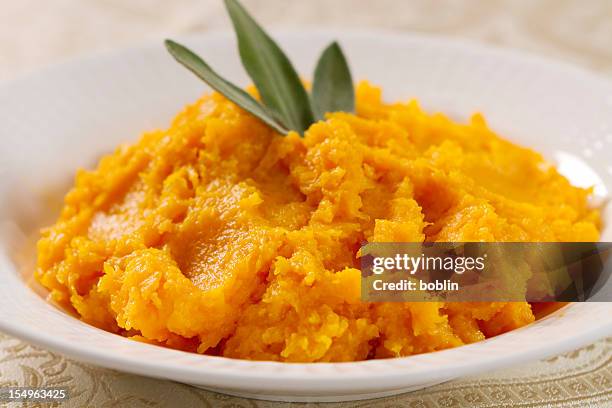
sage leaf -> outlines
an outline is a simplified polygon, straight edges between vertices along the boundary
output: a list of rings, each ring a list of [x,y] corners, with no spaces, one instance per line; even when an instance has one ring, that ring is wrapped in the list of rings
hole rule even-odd
[[[337,42],[333,42],[323,52],[316,66],[312,91],[312,102],[313,110],[318,120],[323,120],[325,113],[341,111],[352,113],[355,109],[355,99],[353,83],[349,67],[341,48]]]
[[[259,92],[262,100],[267,109],[272,112],[276,120],[281,122],[285,127],[296,131],[302,135],[314,121],[313,115],[308,95],[295,70],[288,58],[272,38],[268,35],[236,0],[225,0],[225,4],[233,24],[238,40],[239,53],[244,66]]]
[[[179,62],[214,89],[222,94],[237,105],[261,120],[279,133],[286,134],[289,132],[282,124],[278,123],[266,109],[256,100],[244,90],[226,80],[220,76],[207,64],[197,55],[186,47],[171,40],[166,40],[165,45],[172,56]]]

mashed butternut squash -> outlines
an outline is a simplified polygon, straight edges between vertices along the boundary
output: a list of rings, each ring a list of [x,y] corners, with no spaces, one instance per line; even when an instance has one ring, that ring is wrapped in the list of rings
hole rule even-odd
[[[364,82],[357,87],[357,114],[335,113],[310,128],[302,139],[295,132],[283,138],[218,94],[206,95],[178,115],[168,130],[146,133],[137,144],[123,146],[101,160],[96,171],[79,171],[57,224],[45,230],[38,244],[37,279],[51,291],[52,299],[74,309],[84,321],[109,331],[138,340],[180,349],[244,359],[292,361],[345,361],[410,355],[472,343],[533,322],[532,307],[526,303],[361,303],[357,252],[364,241],[598,241],[599,215],[587,206],[588,190],[573,187],[535,152],[503,140],[492,132],[478,114],[467,124],[457,124],[441,114],[430,115],[422,111],[416,102],[383,104],[380,90]]]

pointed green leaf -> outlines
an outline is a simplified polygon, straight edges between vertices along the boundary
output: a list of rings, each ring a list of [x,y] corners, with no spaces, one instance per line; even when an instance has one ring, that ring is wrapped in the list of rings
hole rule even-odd
[[[255,116],[281,134],[287,134],[288,130],[281,125],[250,95],[242,89],[222,78],[207,64],[197,55],[186,47],[171,40],[166,40],[165,44],[168,50],[173,57],[197,76],[234,103]]]
[[[324,119],[324,113],[342,111],[352,113],[355,109],[355,99],[353,83],[349,67],[345,57],[338,43],[333,41],[323,52],[318,62],[315,70],[312,94],[312,100],[313,110],[318,120]]]
[[[314,120],[308,95],[291,63],[285,54],[269,35],[255,22],[237,0],[224,0],[232,21],[238,40],[239,51],[243,65],[257,88],[265,105],[283,125],[302,134],[312,124]]]

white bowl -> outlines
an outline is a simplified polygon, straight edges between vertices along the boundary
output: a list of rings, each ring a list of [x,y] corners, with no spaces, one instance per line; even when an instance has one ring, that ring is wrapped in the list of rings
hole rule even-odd
[[[246,361],[186,353],[143,344],[96,329],[58,309],[44,300],[45,292],[31,282],[36,230],[57,216],[58,198],[70,183],[76,167],[92,167],[101,153],[111,151],[117,144],[136,139],[143,130],[167,126],[173,115],[207,88],[168,56],[160,41],[154,45],[75,60],[0,86],[2,125],[0,163],[0,330],[35,344],[93,364],[139,374],[179,381],[233,394],[258,398],[297,401],[358,399],[382,396],[413,390],[461,376],[553,355],[575,348],[612,333],[612,303],[574,303],[533,324],[486,341],[449,350],[403,358],[347,363],[296,364]],[[426,109],[445,112],[463,121],[474,111],[484,112],[492,127],[512,140],[545,153],[576,185],[596,184],[596,194],[601,200],[612,187],[612,84],[587,72],[536,57],[441,39],[368,32],[307,31],[277,35],[304,76],[310,76],[316,56],[328,41],[338,37],[347,52],[356,79],[366,78],[384,88],[386,100],[418,98]],[[246,84],[231,34],[221,33],[181,39],[205,56],[213,66],[231,78]],[[603,240],[612,241],[612,213],[607,207]]]

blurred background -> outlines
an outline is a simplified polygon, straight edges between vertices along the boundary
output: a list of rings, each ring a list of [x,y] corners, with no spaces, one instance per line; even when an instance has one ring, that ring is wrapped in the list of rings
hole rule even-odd
[[[441,35],[482,42],[504,47],[521,49],[562,59],[612,75],[612,0],[305,0],[243,0],[244,5],[268,28],[325,27],[363,29],[371,28]],[[230,28],[221,0],[0,0],[0,80],[8,79],[57,61],[80,54],[134,45],[172,35]]]

